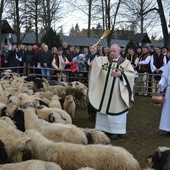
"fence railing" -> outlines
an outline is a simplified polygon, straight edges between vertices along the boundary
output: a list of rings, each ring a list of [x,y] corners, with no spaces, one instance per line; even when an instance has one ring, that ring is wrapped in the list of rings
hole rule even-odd
[[[151,95],[157,93],[159,93],[157,86],[156,86],[161,76],[160,74],[142,73],[136,73],[135,84],[134,89],[134,93],[136,94],[147,95]],[[50,76],[46,77],[48,79],[52,80],[56,80],[61,79],[64,73],[64,77],[65,81],[69,82],[74,81],[79,81],[85,84],[86,85],[88,85],[88,73],[87,71],[83,72],[78,72],[72,73],[69,69],[63,70],[58,70],[51,68],[42,68],[45,69],[49,69],[50,71]],[[1,73],[5,70],[9,69],[17,73],[21,76],[35,75],[38,77],[43,77],[41,73],[41,67],[35,67],[24,66],[20,67],[1,67],[0,70]]]

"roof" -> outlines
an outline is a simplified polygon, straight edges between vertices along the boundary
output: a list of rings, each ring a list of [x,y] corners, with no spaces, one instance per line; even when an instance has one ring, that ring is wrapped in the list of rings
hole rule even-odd
[[[36,37],[34,32],[29,32],[25,33],[21,33],[20,35],[20,39],[23,41],[20,43],[27,44],[36,44]],[[38,34],[38,41],[40,45],[41,43],[41,36],[42,35]],[[13,41],[16,42],[16,38],[17,39],[15,34],[12,34]]]
[[[136,35],[135,33],[133,40],[137,43],[151,43],[151,41],[147,33],[137,33]]]
[[[60,37],[62,41],[63,42],[67,42],[70,47],[70,45],[77,46],[83,46],[83,47],[95,44],[100,39],[98,38],[94,38],[84,37],[70,36],[60,35]],[[116,44],[126,46],[128,42],[128,40],[124,40],[112,39],[111,44],[116,43]],[[101,45],[106,47],[107,45],[107,39],[102,39],[100,42]]]
[[[1,26],[2,32],[3,34],[10,33],[14,33],[14,31],[7,21],[8,20],[1,20]]]

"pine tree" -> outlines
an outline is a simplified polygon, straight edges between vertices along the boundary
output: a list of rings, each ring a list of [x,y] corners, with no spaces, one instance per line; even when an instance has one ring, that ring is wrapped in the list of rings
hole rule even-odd
[[[42,38],[42,42],[47,44],[50,50],[51,49],[53,48],[51,47],[60,47],[61,46],[61,42],[59,34],[56,34],[56,33],[51,27]]]

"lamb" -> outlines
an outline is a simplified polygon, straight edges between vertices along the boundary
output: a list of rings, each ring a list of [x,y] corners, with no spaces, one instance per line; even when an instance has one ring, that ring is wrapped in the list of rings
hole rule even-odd
[[[0,120],[0,140],[4,143],[6,151],[8,156],[8,161],[6,162],[21,162],[22,160],[22,153],[19,152],[17,147],[18,145],[18,140],[21,136],[21,134],[17,129],[10,125],[5,122],[6,121]],[[1,152],[0,154],[2,154]]]
[[[100,145],[102,144],[94,145],[87,145],[67,143],[61,142],[55,143],[51,141],[46,138],[41,134],[39,132],[32,130],[30,130],[25,133],[26,137],[21,138],[22,143],[20,141],[18,147],[20,151],[24,151],[27,150],[31,151],[32,158],[56,163],[60,165],[62,169],[67,170],[76,170],[79,168],[88,166],[97,170],[124,170],[122,169],[131,170],[140,170],[140,168],[139,164],[132,154],[130,153],[125,149],[121,147],[109,145]]]
[[[20,170],[62,170],[60,166],[52,162],[48,162],[39,160],[30,160],[26,161],[18,163],[12,163],[8,164],[0,165],[0,169],[3,170],[15,170],[13,169]]]
[[[70,114],[72,118],[75,118],[75,114],[76,104],[75,103],[72,95],[67,95],[64,102],[63,107],[66,112]]]
[[[43,107],[39,106],[41,107],[37,107],[37,111],[36,109],[38,117],[43,119],[49,122],[53,123],[57,123],[72,124],[72,120],[70,116],[65,110],[58,108],[53,108]]]
[[[40,132],[46,137],[51,140],[55,142],[63,141],[67,142],[76,143],[87,144],[87,139],[85,133],[79,128],[74,125],[70,124],[54,123],[50,123],[44,120],[40,119],[39,120],[37,114],[36,116],[36,112],[35,108],[31,107],[32,106],[27,106],[25,110],[24,108],[25,127],[26,131],[28,129],[34,129]]]

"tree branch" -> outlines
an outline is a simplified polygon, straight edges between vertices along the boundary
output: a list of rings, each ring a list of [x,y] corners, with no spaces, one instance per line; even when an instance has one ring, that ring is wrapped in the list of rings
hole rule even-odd
[[[142,16],[147,14],[151,12],[152,11],[156,10],[158,13],[159,9],[155,8],[152,8],[147,11],[143,13],[140,13],[138,14]]]

